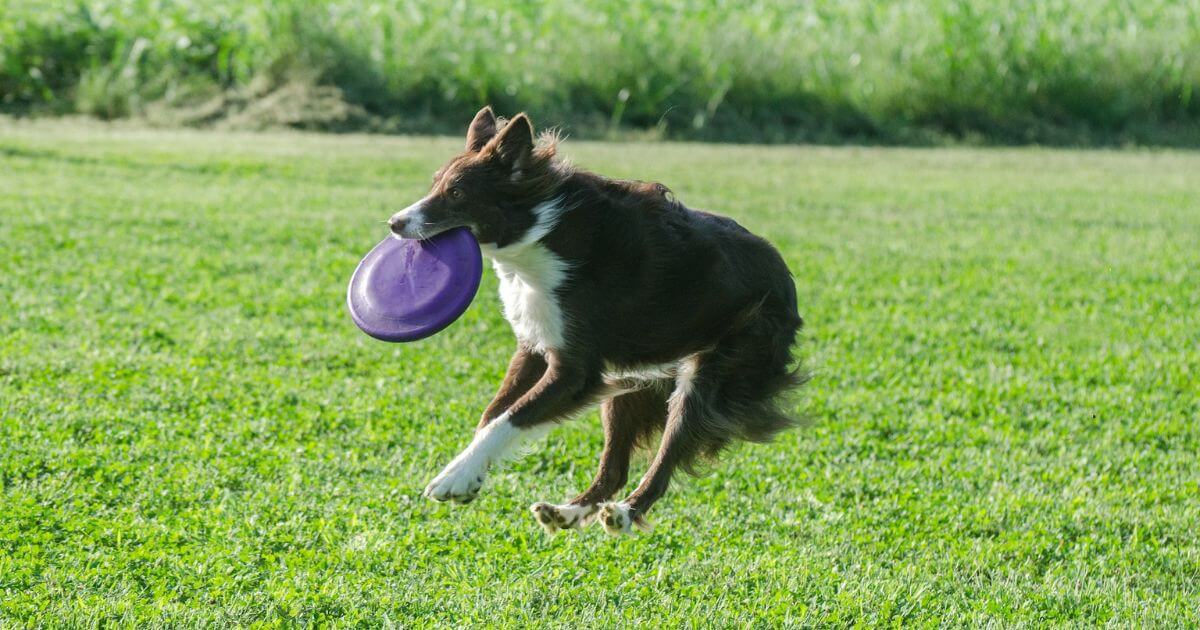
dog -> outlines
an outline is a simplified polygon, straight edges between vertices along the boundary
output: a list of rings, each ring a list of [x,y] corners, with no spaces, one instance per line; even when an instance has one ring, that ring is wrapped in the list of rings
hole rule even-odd
[[[597,521],[612,535],[648,528],[646,513],[665,492],[677,468],[693,473],[698,462],[711,458],[734,440],[764,441],[795,423],[782,407],[781,396],[804,382],[804,372],[793,364],[792,349],[802,324],[791,274],[776,248],[728,218],[684,207],[663,184],[614,180],[579,170],[555,158],[558,136],[552,132],[535,138],[531,122],[524,112],[505,122],[485,106],[468,126],[465,151],[436,171],[429,194],[389,218],[390,231],[399,238],[424,239],[453,228],[466,227],[473,233],[497,273],[503,310],[518,342],[499,390],[485,410],[469,445],[429,483],[423,494],[438,501],[470,502],[477,496],[490,467],[546,433],[552,427],[599,402],[605,443],[594,482],[578,496],[562,504],[539,502],[530,507],[538,523],[550,533]],[[636,489],[621,501],[610,501],[626,484],[632,450],[661,436],[657,451]]]

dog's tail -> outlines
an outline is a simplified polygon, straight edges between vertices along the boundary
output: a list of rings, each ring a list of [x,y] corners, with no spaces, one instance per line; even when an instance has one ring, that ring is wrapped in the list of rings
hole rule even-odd
[[[738,438],[758,442],[767,441],[779,432],[797,424],[799,419],[790,411],[789,394],[808,381],[811,377],[803,365],[792,354],[804,322],[797,312],[794,299],[780,303],[765,299],[743,314],[741,326],[730,334],[717,349],[727,348],[725,358],[734,369],[730,370],[721,399],[725,412],[738,419]]]
[[[800,421],[793,412],[789,394],[809,380],[809,374],[802,364],[793,358],[793,348],[804,322],[796,311],[793,287],[793,293],[781,299],[766,298],[744,311],[713,349],[702,358],[704,382],[697,383],[691,394],[702,421],[692,427],[699,435],[701,446],[696,454],[707,460],[714,457],[734,439],[764,442]],[[693,469],[692,461],[683,463],[689,471]]]

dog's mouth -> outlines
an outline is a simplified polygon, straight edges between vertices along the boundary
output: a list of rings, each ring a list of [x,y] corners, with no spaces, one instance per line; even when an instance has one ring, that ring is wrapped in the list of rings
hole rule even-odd
[[[462,226],[454,225],[442,225],[423,222],[421,223],[410,223],[400,226],[394,224],[390,224],[393,237],[402,239],[425,240],[436,236],[447,231]]]
[[[446,221],[430,220],[428,216],[428,197],[422,199],[393,215],[387,222],[392,233],[396,238],[423,240],[430,238],[456,227],[462,227],[459,223]]]

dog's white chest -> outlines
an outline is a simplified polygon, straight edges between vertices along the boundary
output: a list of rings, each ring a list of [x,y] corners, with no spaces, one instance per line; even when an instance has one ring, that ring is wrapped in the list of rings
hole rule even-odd
[[[499,291],[505,315],[519,340],[539,352],[563,347],[565,328],[562,311],[555,292],[565,279],[566,267],[563,261],[539,243],[529,243],[488,251],[499,279]]]

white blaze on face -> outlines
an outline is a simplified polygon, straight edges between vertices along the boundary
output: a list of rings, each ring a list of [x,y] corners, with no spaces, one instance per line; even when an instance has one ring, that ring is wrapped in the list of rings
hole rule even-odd
[[[423,229],[427,224],[427,219],[424,210],[429,197],[427,196],[396,213],[389,219],[389,225],[394,225],[402,221],[404,225],[399,233],[394,233],[397,237],[414,239],[423,237]]]

